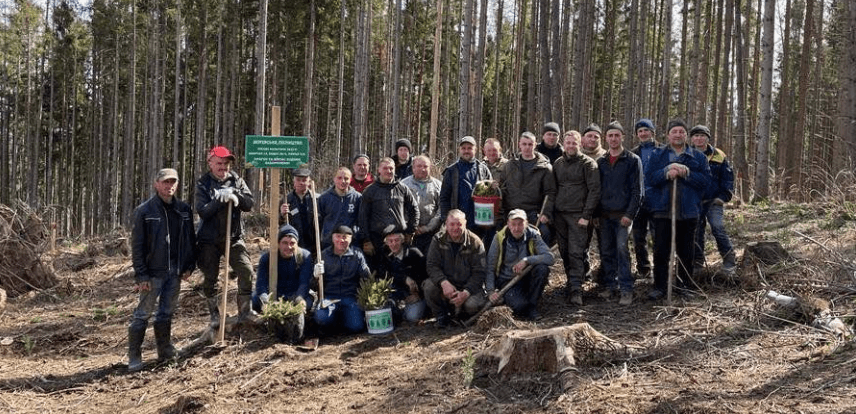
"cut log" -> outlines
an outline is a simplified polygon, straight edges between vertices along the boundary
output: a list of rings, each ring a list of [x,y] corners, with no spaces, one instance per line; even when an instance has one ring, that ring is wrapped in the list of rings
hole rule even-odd
[[[622,345],[599,333],[586,323],[580,323],[569,326],[535,330],[519,330],[507,332],[499,341],[477,355],[475,367],[475,376],[499,374],[503,378],[522,374],[561,373],[573,368],[576,364],[576,360],[598,352],[611,352],[620,349]]]

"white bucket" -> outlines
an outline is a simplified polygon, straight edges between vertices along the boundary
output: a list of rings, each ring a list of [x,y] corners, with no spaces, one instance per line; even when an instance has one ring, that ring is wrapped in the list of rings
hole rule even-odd
[[[495,224],[494,209],[494,203],[486,203],[474,202],[474,220],[476,225],[483,226],[492,226]]]
[[[393,329],[392,309],[388,308],[377,310],[370,310],[365,312],[366,325],[370,334],[381,334],[391,332]]]

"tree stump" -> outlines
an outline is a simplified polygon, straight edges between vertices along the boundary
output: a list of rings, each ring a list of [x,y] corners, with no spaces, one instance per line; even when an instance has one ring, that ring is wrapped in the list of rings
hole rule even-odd
[[[612,353],[624,346],[598,332],[585,322],[572,325],[540,330],[516,330],[505,333],[500,340],[476,356],[474,371],[474,379],[496,376],[503,380],[513,377],[544,374],[565,374],[575,369],[577,360],[586,359],[596,353]],[[562,378],[563,385],[568,382],[566,378]]]
[[[752,257],[767,266],[774,265],[788,260],[792,260],[791,256],[778,241],[760,241],[747,243],[744,252],[744,260],[748,257]]]

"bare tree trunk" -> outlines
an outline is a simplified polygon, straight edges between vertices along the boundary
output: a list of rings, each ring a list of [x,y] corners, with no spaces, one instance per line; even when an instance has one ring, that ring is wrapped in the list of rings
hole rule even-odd
[[[342,0],[340,14],[340,44],[338,54],[338,95],[337,106],[336,135],[336,157],[335,161],[336,165],[340,165],[342,161],[341,153],[342,149],[343,131],[342,124],[344,108],[344,79],[345,75],[344,68],[345,40],[346,0]],[[283,102],[286,100],[283,95]],[[286,63],[285,67],[289,66]]]
[[[526,118],[524,128],[531,131],[536,124],[539,110],[538,101],[539,96],[538,89],[539,78],[538,73],[538,64],[540,63],[538,59],[538,11],[539,1],[533,0],[532,5],[532,11],[529,23],[530,43],[529,44],[526,74],[527,75]],[[521,131],[514,131],[515,135]]]
[[[478,33],[479,40],[477,45],[475,59],[475,67],[473,103],[473,115],[472,128],[473,134],[478,140],[482,140],[483,96],[483,82],[485,65],[486,59],[485,54],[486,44],[487,26],[488,0],[480,0],[479,23]]]
[[[770,122],[772,117],[772,91],[774,42],[774,28],[775,0],[765,0],[765,9],[763,23],[764,30],[761,45],[764,56],[761,69],[762,73],[760,100],[761,111],[759,116],[758,127],[756,134],[757,149],[756,156],[755,187],[755,199],[766,199],[769,195],[768,171],[769,165]]]
[[[436,21],[433,50],[433,67],[431,115],[429,133],[429,157],[433,160],[437,160],[437,133],[439,118],[440,93],[441,61],[442,56],[441,52],[443,19],[443,0],[437,0],[436,13]]]
[[[715,73],[719,75],[721,67],[721,82],[717,80],[713,83],[719,83],[720,92],[714,101],[718,105],[714,114],[715,124],[713,132],[713,146],[721,145],[719,139],[726,139],[726,122],[729,117],[727,111],[729,85],[731,80],[730,71],[731,66],[730,61],[730,55],[732,40],[734,37],[741,38],[738,36],[734,36],[733,30],[734,16],[734,0],[725,0],[725,24],[723,29],[725,36],[724,48],[721,59],[722,65],[718,62],[714,63]],[[719,58],[719,51],[717,51],[717,61]]]
[[[793,134],[796,157],[792,159],[793,164],[797,164],[794,171],[795,177],[795,184],[799,191],[800,201],[805,201],[806,197],[805,195],[803,171],[809,171],[811,166],[805,165],[804,147],[805,135],[805,121],[808,116],[807,111],[807,104],[809,85],[809,75],[811,68],[811,46],[814,33],[814,10],[815,0],[806,0],[805,15],[805,22],[803,32],[803,39],[801,51],[797,100],[797,110]]]
[[[501,95],[503,82],[501,78],[500,61],[500,55],[502,36],[503,20],[503,0],[498,0],[495,24],[496,28],[494,66],[496,69],[496,75],[494,81],[493,112],[491,126],[488,136],[494,137],[498,135],[498,120],[501,112],[499,108],[500,104],[499,96]]]
[[[317,152],[318,146],[318,138],[314,135],[313,114],[313,107],[314,87],[313,82],[315,63],[315,31],[316,9],[315,0],[310,0],[309,14],[310,16],[306,45],[306,54],[304,82],[303,121],[303,134],[310,138],[310,143]]]
[[[556,122],[561,126],[563,125],[563,118],[562,113],[563,109],[562,104],[563,79],[562,72],[563,67],[561,66],[562,36],[560,30],[561,17],[559,5],[561,0],[552,0],[551,21],[551,47],[550,70],[552,74],[551,85],[551,97],[550,102],[551,108],[551,115],[549,120]]]
[[[778,195],[783,198],[787,196],[794,178],[794,172],[798,167],[793,167],[796,148],[791,119],[793,115],[792,109],[793,87],[791,78],[790,47],[790,39],[792,12],[792,5],[791,0],[786,0],[784,27],[782,38],[781,75],[779,93],[779,106],[777,113],[779,120],[779,133],[776,147],[777,151],[776,170],[782,174],[779,182]]]
[[[355,43],[354,84],[354,102],[352,107],[354,123],[354,137],[352,141],[352,150],[353,154],[365,152],[367,131],[368,127],[367,123],[368,87],[370,66],[371,16],[371,2],[367,0],[360,0],[359,9],[357,13],[357,23],[354,37]]]
[[[691,51],[689,48],[688,30],[689,12],[689,0],[684,0],[681,15],[681,31],[680,54],[679,83],[679,97],[678,99],[680,111],[684,114],[683,118],[688,122],[693,122],[689,115],[689,85],[688,87],[689,72],[692,70],[691,65]],[[699,1],[695,0],[696,4]]]
[[[835,140],[833,151],[835,155],[833,159],[833,171],[840,171],[848,168],[852,171],[856,158],[856,28],[856,4],[852,0],[839,3],[840,9],[839,13],[841,21],[840,27],[845,29],[841,36],[841,43],[845,54],[840,58],[839,71],[839,81],[841,85],[841,91],[839,95],[838,104],[839,115],[836,121],[836,132],[840,138]]]
[[[458,125],[454,134],[455,137],[460,137],[464,135],[472,135],[472,131],[470,127],[469,118],[471,114],[469,89],[470,87],[470,76],[472,53],[472,28],[473,0],[464,0],[463,18],[461,26],[462,38],[459,55],[460,63],[459,75],[458,79],[459,89]]]
[[[514,109],[512,114],[513,124],[511,135],[516,134],[520,132],[520,127],[522,104],[523,70],[524,66],[525,33],[526,11],[527,0],[518,0],[518,9],[517,20],[515,26],[517,32],[515,66],[513,80],[514,90]]]
[[[401,131],[400,113],[401,103],[401,48],[401,12],[402,0],[396,0],[394,15],[394,29],[393,66],[391,74],[393,82],[392,89],[392,98],[390,101],[392,108],[391,133],[392,131],[391,139],[387,141],[388,145],[398,139]]]
[[[672,47],[671,28],[672,17],[671,19],[672,0],[664,0],[662,12],[664,16],[664,21],[662,29],[663,47],[662,70],[661,68],[662,77],[660,91],[660,106],[658,112],[658,130],[664,131],[669,118],[670,100],[672,87],[671,78],[671,51]]]
[[[541,114],[541,124],[552,120],[552,93],[553,87],[550,74],[550,59],[551,55],[549,42],[550,4],[550,0],[540,0],[539,10],[540,14],[539,23],[535,26],[538,34],[538,51],[540,54],[540,83],[539,87],[540,103],[539,107]]]
[[[125,119],[125,130],[124,134],[125,138],[125,169],[123,174],[122,211],[124,219],[123,222],[126,227],[131,223],[132,218],[130,213],[133,211],[133,201],[136,157],[135,142],[136,88],[132,86],[136,84],[136,49],[137,45],[136,26],[136,8],[134,5],[132,16],[133,27],[132,32],[130,72],[130,77],[128,84],[130,85],[127,103]]]

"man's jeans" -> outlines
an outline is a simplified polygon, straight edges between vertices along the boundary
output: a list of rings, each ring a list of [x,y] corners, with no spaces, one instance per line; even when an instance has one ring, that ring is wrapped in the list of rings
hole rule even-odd
[[[133,317],[130,328],[134,329],[145,329],[148,323],[149,318],[155,313],[155,319],[155,323],[170,321],[174,313],[177,306],[180,289],[181,278],[175,274],[171,276],[157,277],[152,277],[149,282],[150,286],[150,290],[141,292],[139,304],[133,313]],[[157,309],[156,313],[154,312],[157,305]]]
[[[602,217],[601,221],[599,237],[601,254],[600,254],[604,272],[604,281],[606,289],[615,290],[619,289],[623,292],[632,292],[634,281],[630,271],[629,248],[628,244],[629,228],[622,226],[620,218],[614,219]]]
[[[523,276],[519,281],[506,292],[503,298],[508,307],[518,314],[523,314],[536,309],[549,276],[549,267],[542,264],[540,265],[534,265],[527,275]],[[497,287],[501,289],[512,279],[502,280]]]
[[[710,201],[702,204],[702,210],[696,231],[695,240],[695,248],[694,259],[696,264],[703,264],[705,257],[704,253],[706,225],[710,222],[711,232],[716,242],[718,251],[723,258],[734,248],[724,228],[724,207],[711,201]]]
[[[326,308],[320,308],[315,311],[314,318],[319,327],[324,328],[331,328],[331,330],[335,330],[341,327],[348,333],[357,333],[365,330],[365,313],[359,306],[355,297],[347,297],[341,298],[325,296],[325,304],[330,300],[339,299],[337,303],[328,304]]]

